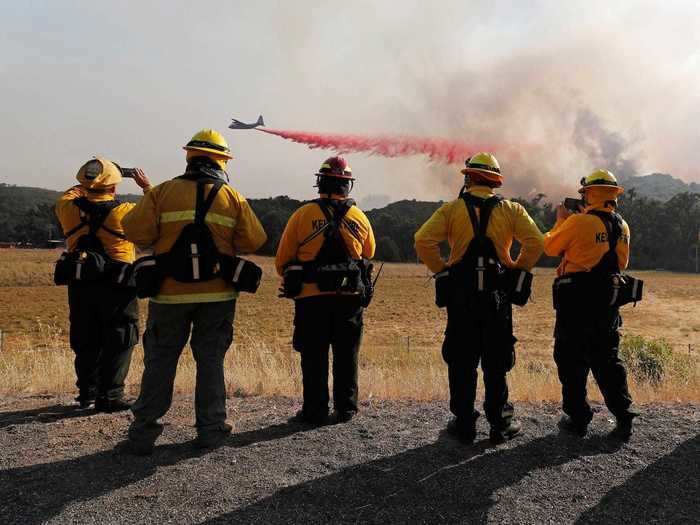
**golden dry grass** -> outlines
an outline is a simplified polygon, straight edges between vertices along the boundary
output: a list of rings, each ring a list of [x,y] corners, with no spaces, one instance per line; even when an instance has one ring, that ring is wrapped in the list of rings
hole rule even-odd
[[[447,397],[446,370],[440,352],[446,314],[434,306],[432,285],[424,268],[417,265],[387,264],[379,283],[376,298],[365,317],[365,335],[361,355],[361,394],[363,398],[441,399]],[[0,327],[4,335],[3,349],[0,353],[0,392],[7,394],[22,392],[71,392],[74,388],[72,355],[67,342],[67,310],[66,287],[53,287],[51,279],[52,264],[59,253],[46,250],[25,251],[0,249]],[[277,282],[270,259],[260,258],[266,276],[258,295],[242,297],[238,305],[235,342],[226,359],[228,393],[236,395],[300,395],[299,357],[291,348],[293,304],[277,297]],[[633,395],[638,402],[659,401],[697,401],[700,397],[700,374],[698,354],[700,347],[700,321],[694,313],[700,299],[700,276],[652,272],[634,272],[646,280],[646,300],[635,308],[624,308],[624,333],[653,339],[662,338],[670,344],[678,360],[659,385],[632,381]],[[553,312],[551,308],[552,270],[537,269],[532,303],[523,309],[516,308],[517,364],[509,377],[513,399],[533,401],[558,399],[560,389],[552,357]],[[180,392],[191,392],[194,380],[194,362],[187,348],[181,360],[176,387]],[[141,347],[136,350],[128,382],[132,393],[137,392],[142,366]],[[600,399],[596,388],[591,388],[591,397]],[[145,301],[142,305],[142,322],[145,317]]]

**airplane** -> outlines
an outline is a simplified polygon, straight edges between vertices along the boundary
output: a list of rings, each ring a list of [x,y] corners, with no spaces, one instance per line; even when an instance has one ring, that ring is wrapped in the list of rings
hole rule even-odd
[[[243,130],[250,129],[254,129],[260,126],[265,126],[264,120],[262,115],[260,115],[256,123],[249,124],[245,123],[236,119],[232,119],[232,123],[228,126],[230,130],[231,129]]]

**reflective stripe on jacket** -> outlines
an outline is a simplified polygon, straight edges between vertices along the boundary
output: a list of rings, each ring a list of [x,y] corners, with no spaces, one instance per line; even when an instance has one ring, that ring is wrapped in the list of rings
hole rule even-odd
[[[419,258],[433,273],[438,273],[460,261],[463,257],[474,235],[467,209],[463,200],[459,198],[441,206],[420,228],[415,234],[415,248]],[[499,259],[506,267],[530,270],[541,256],[543,249],[543,235],[521,204],[505,200],[492,210],[486,234],[493,242]],[[485,199],[494,195],[493,189],[483,186],[474,186],[468,190],[474,196]],[[446,240],[451,248],[448,261],[442,260],[439,244]],[[510,255],[510,249],[514,239],[522,245],[518,258],[514,262]]]
[[[85,197],[92,202],[103,202],[115,200],[114,194],[108,193],[93,193],[88,191],[80,186],[75,186],[66,191],[58,200],[55,207],[55,211],[64,233],[68,233],[80,224],[80,210],[73,202],[76,198]],[[107,255],[114,260],[126,263],[132,263],[135,258],[135,248],[132,242],[116,236],[101,228],[95,233],[103,246]],[[123,219],[134,207],[134,203],[122,203],[111,211],[104,222],[104,226],[115,232],[124,234],[122,223]],[[79,238],[88,233],[89,229],[87,225],[74,232],[66,241],[67,248],[70,252],[75,249]]]
[[[285,265],[292,261],[308,262],[314,260],[323,245],[324,235],[321,233],[302,246],[303,241],[326,225],[326,218],[318,204],[314,203],[307,203],[294,212],[288,221],[279,243],[276,256],[276,268],[279,275],[283,275]],[[371,225],[365,214],[356,206],[352,206],[344,217],[340,231],[348,249],[349,254],[353,259],[372,258],[375,252],[375,240]],[[314,283],[305,283],[299,298],[323,294]]]
[[[152,248],[156,255],[168,252],[174,244],[183,228],[194,220],[196,197],[196,181],[177,178],[156,186],[144,196],[123,221],[126,236],[142,249]],[[219,252],[230,256],[256,252],[268,239],[262,226],[245,198],[229,185],[223,185],[205,218]],[[197,283],[181,283],[167,276],[163,283],[159,294],[151,300],[160,303],[187,303],[216,302],[235,299],[237,294],[232,285],[219,278],[209,281]],[[204,197],[212,187],[208,185]]]

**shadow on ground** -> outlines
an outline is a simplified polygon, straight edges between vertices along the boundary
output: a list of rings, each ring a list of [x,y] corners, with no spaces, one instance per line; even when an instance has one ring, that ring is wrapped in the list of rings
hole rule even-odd
[[[0,473],[0,523],[6,525],[10,523],[35,524],[45,523],[59,514],[68,505],[81,501],[88,501],[144,479],[154,474],[159,467],[173,465],[181,461],[206,455],[208,451],[195,449],[190,442],[158,446],[152,456],[143,458],[124,453],[119,445],[114,449],[63,461],[8,469]],[[223,447],[239,448],[268,441],[282,439],[299,432],[309,431],[309,427],[294,423],[283,423],[232,435]],[[46,408],[36,410],[43,412]]]
[[[611,490],[605,496],[595,507],[581,515],[576,523],[581,524],[606,522],[619,517],[616,522],[645,523],[700,523],[700,434],[678,446],[675,450],[633,476],[622,485]]]
[[[443,434],[437,442],[393,456],[342,470],[335,474],[281,490],[272,496],[242,509],[208,520],[206,524],[229,523],[305,523],[352,522],[391,523],[452,522],[485,523],[490,509],[498,500],[497,492],[502,488],[514,485],[535,470],[561,465],[579,457],[613,453],[621,446],[601,437],[579,440],[555,434],[532,440],[511,448],[488,450],[483,441],[465,449]]]
[[[23,410],[11,412],[5,412],[0,414],[0,429],[11,426],[35,423],[52,423],[60,420],[86,416],[94,412],[94,410],[80,409],[77,405],[71,406],[57,404],[49,406],[33,409]]]
[[[583,440],[555,434],[512,443],[507,447],[491,449],[483,441],[471,447],[461,446],[443,434],[436,442],[340,470],[334,473],[282,489],[269,496],[209,520],[204,523],[296,523],[361,522],[386,523],[445,522],[484,523],[507,489],[517,492],[519,483],[542,469],[559,468],[558,477],[568,481],[565,464],[580,458],[614,454],[621,446],[597,435]],[[0,472],[0,523],[38,524],[58,519],[70,504],[88,502],[150,477],[160,468],[208,454],[196,450],[188,443],[159,446],[151,458],[136,458],[111,450],[67,460],[10,469]],[[589,509],[576,517],[579,523],[622,522],[693,522],[699,515],[700,436],[695,436],[631,477],[623,484],[613,488],[598,502],[587,502],[580,509]],[[283,423],[233,435],[224,447],[238,448],[285,438],[310,429],[297,424]],[[535,522],[552,507],[570,504],[553,485],[537,493],[538,516],[514,513],[511,522]],[[596,485],[598,496],[612,482],[599,471],[585,474],[587,485]],[[201,476],[208,463],[192,464],[185,483],[207,483]],[[177,508],[151,508],[146,514],[156,523],[164,514],[171,517]],[[294,464],[294,443],[280,446],[280,460]],[[236,498],[242,487],[233,486],[226,509],[235,508],[242,501]],[[264,469],[239,482],[253,486],[265,473]],[[93,518],[101,513],[100,503],[89,510]],[[206,461],[223,461],[221,454]],[[323,451],[319,450],[316,461],[323,461]],[[618,464],[625,461],[625,455],[613,460]],[[52,413],[49,407],[36,412]],[[198,515],[208,512],[205,505]]]

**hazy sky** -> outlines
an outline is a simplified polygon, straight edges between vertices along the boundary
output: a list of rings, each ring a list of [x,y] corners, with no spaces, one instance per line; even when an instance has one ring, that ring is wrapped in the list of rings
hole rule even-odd
[[[227,136],[236,159],[230,163],[231,183],[246,195],[311,197],[314,171],[328,154],[260,133],[226,130],[231,116],[252,121],[261,112],[271,127],[331,132],[412,134],[502,143],[499,159],[506,178],[505,193],[545,192],[555,196],[573,188],[579,178],[598,164],[626,174],[660,171],[700,182],[700,4],[696,1],[555,2],[519,1],[506,2],[418,1],[273,2],[79,1],[15,2],[0,0],[0,182],[60,189],[72,185],[77,168],[93,154],[105,155],[124,165],[140,165],[156,183],[182,173],[185,158],[181,146],[201,127],[216,127]],[[457,193],[461,178],[456,167],[430,166],[424,158],[387,159],[356,155],[348,156],[357,178],[356,196],[386,195],[391,198],[446,199]],[[124,183],[123,191],[137,191],[132,181]]]

